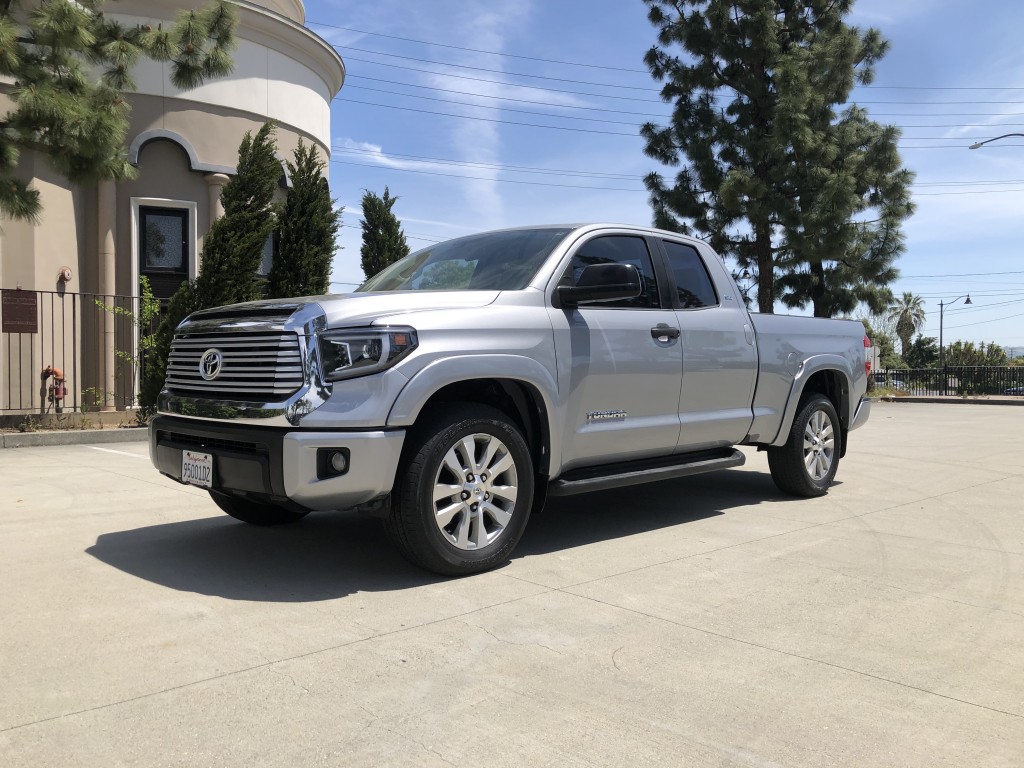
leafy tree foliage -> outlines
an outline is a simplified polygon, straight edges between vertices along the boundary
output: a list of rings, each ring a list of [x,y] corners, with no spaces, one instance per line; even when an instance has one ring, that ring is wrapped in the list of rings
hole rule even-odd
[[[939,358],[939,351],[936,337],[924,337],[919,335],[914,341],[910,348],[903,356],[908,366],[912,368],[928,368],[937,366]]]
[[[367,279],[375,275],[391,264],[409,254],[410,250],[399,220],[392,212],[392,208],[399,198],[390,196],[389,189],[385,187],[384,195],[380,197],[367,190],[364,194],[361,201],[363,216],[361,224],[362,228],[361,265]]]
[[[886,370],[908,367],[896,351],[893,336],[884,329],[881,325],[875,324],[866,319],[862,319],[865,331],[872,343],[879,351],[879,363],[882,369]]]
[[[909,292],[904,292],[901,298],[892,302],[886,310],[887,319],[895,323],[895,331],[901,342],[901,346],[904,359],[906,359],[912,345],[912,338],[925,323],[926,317],[922,298]]]
[[[261,298],[262,283],[256,276],[262,260],[264,245],[276,225],[278,209],[273,198],[283,171],[275,156],[274,125],[268,122],[254,136],[248,131],[240,145],[237,173],[225,186],[221,198],[225,214],[215,221],[205,238],[199,275],[194,282],[185,282],[170,300],[167,313],[161,321],[151,353],[147,358],[141,397],[142,405],[154,405],[166,375],[166,365],[175,328],[187,315],[197,310]]]
[[[976,346],[973,342],[957,341],[947,346],[945,352],[945,363],[946,367],[971,366],[1006,366],[1009,360],[1003,348],[994,342],[987,343],[983,342]]]
[[[172,63],[172,83],[183,89],[193,88],[208,78],[230,73],[236,14],[229,1],[218,0],[204,10],[185,11],[170,28],[124,25],[103,15],[104,0],[43,0],[24,10],[13,0],[0,0],[0,75],[14,82],[6,91],[15,105],[0,121],[0,213],[16,219],[37,221],[41,210],[39,192],[15,176],[21,150],[35,150],[46,156],[56,171],[73,182],[129,179],[136,175],[124,148],[130,108],[122,93],[133,89],[132,68],[141,57]]]
[[[908,193],[913,174],[901,167],[897,149],[898,129],[870,121],[864,111],[854,106],[837,115],[855,85],[871,83],[874,64],[886,53],[887,44],[876,29],[863,31],[844,23],[854,0],[646,0],[650,22],[658,29],[658,42],[644,57],[654,78],[663,83],[662,98],[675,106],[668,127],[647,123],[641,129],[647,155],[664,164],[681,167],[672,184],[653,172],[645,178],[656,226],[704,237],[719,251],[756,275],[758,309],[770,313],[777,299],[793,308],[812,304],[816,317],[850,313],[860,301],[879,313],[892,297],[887,287],[898,275],[892,264],[904,248],[900,224],[913,210]]]
[[[337,248],[336,237],[341,224],[342,209],[336,209],[324,173],[325,166],[315,146],[307,145],[300,140],[292,161],[287,163],[292,183],[280,221],[278,250],[269,275],[268,295],[273,298],[328,294],[332,260]]]

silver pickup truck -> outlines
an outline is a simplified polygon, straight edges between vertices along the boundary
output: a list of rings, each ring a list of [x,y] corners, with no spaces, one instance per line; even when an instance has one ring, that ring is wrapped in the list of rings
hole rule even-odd
[[[741,295],[721,260],[705,243],[672,233],[630,225],[538,226],[484,233],[430,246],[392,265],[351,294],[242,304],[195,312],[178,327],[150,436],[151,460],[165,476],[208,489],[215,503],[230,516],[261,526],[292,522],[312,511],[354,509],[382,517],[391,540],[413,563],[442,574],[467,574],[495,567],[508,559],[528,523],[547,498],[661,480],[742,465],[741,444],[766,450],[772,476],[780,490],[803,497],[825,494],[847,447],[848,433],[868,419],[863,326],[858,322],[748,313]]]

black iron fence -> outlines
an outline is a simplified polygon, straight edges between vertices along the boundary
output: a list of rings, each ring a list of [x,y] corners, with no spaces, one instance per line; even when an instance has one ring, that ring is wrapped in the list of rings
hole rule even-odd
[[[945,369],[934,368],[916,369],[897,369],[877,371],[873,375],[874,385],[900,393],[923,396],[1024,395],[1024,366],[946,366]]]
[[[158,316],[142,297],[53,291],[4,290],[0,292],[0,413],[17,414],[92,411],[111,406],[121,409],[136,406],[143,363],[144,337],[153,331]]]

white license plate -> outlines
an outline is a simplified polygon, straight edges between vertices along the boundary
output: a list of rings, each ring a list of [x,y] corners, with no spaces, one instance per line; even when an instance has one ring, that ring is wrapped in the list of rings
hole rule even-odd
[[[212,489],[213,458],[212,454],[201,453],[184,450],[182,454],[181,482]]]

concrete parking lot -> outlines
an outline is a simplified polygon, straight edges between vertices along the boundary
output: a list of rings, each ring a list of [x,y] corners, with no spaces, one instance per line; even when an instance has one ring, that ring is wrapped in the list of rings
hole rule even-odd
[[[391,550],[376,522],[347,515],[312,515],[291,528],[255,529],[221,515],[203,493],[157,476],[139,443],[0,450],[0,764],[7,766],[335,765],[340,766],[1021,766],[1024,759],[1024,409],[1009,407],[882,403],[853,441],[827,498],[790,500],[774,490],[764,456],[751,451],[744,469],[557,502],[532,522],[513,562],[493,573],[447,581],[411,568]]]

